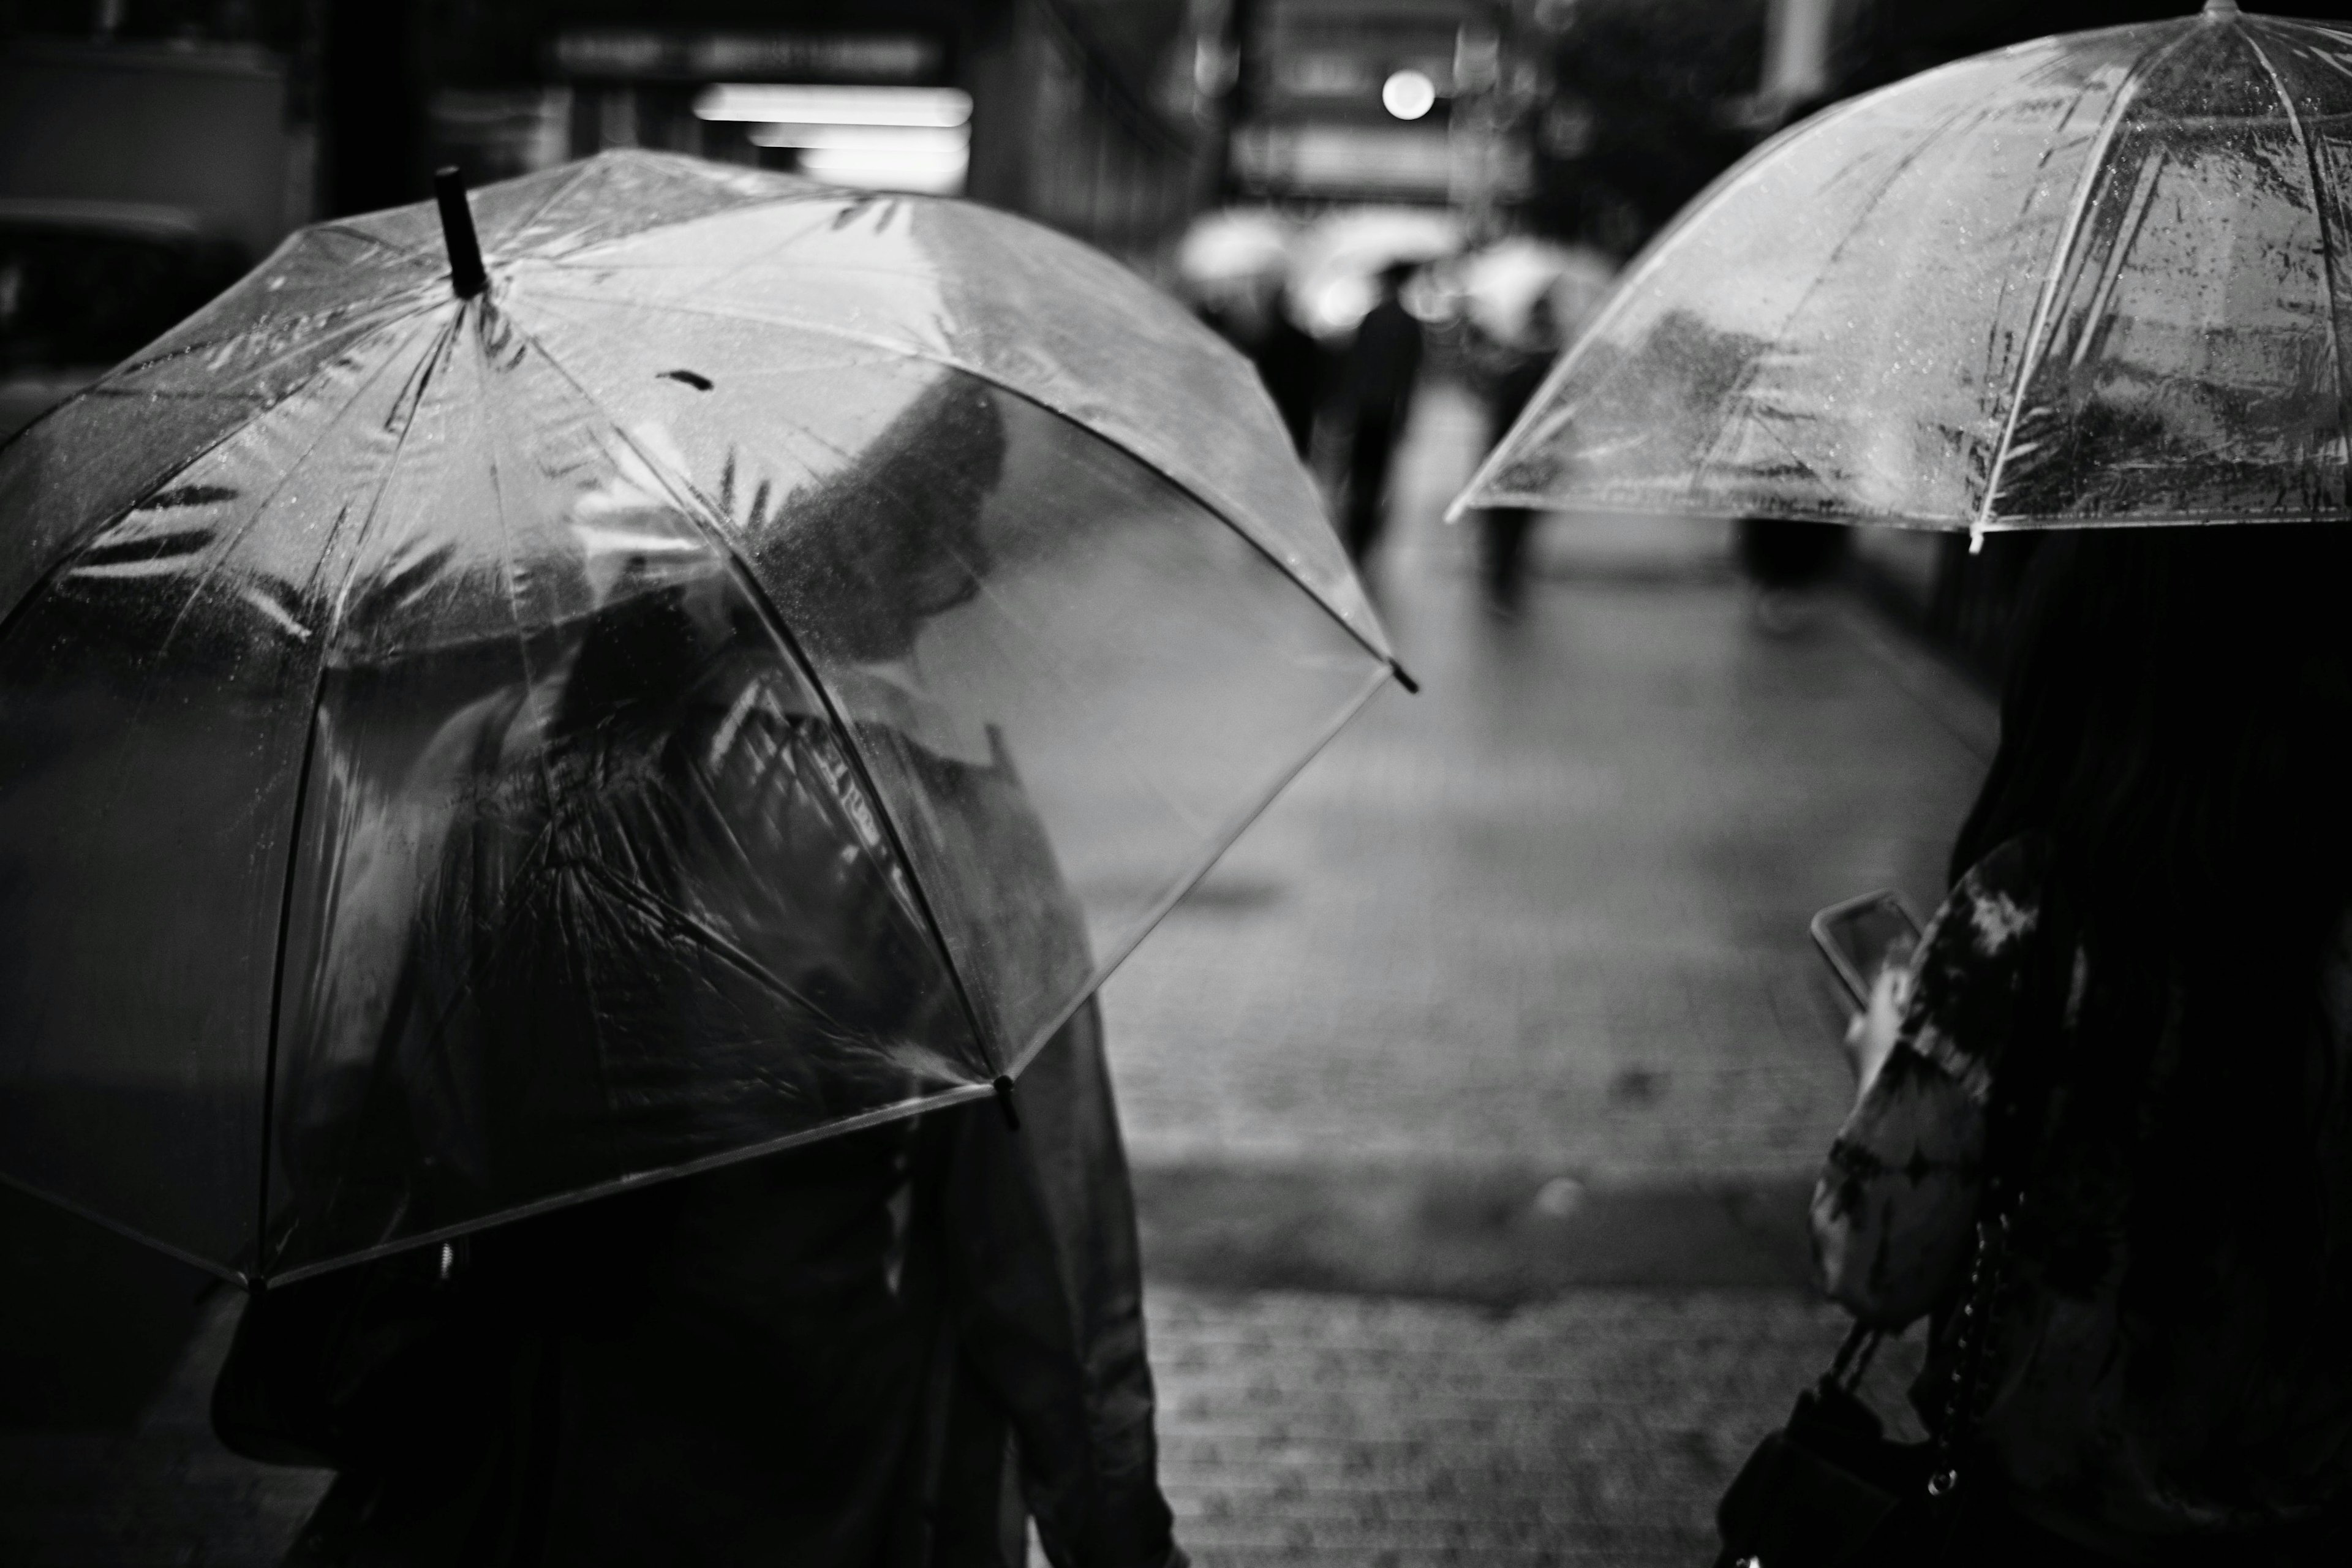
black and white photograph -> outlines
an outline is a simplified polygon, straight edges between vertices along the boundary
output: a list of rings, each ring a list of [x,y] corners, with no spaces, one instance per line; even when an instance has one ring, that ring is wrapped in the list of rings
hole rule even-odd
[[[0,0],[0,1565],[72,1568],[2336,1568],[2352,1562],[2352,0]]]

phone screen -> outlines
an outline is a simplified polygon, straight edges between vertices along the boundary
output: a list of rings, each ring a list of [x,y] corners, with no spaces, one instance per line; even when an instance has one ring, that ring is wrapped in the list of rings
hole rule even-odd
[[[1880,970],[1905,958],[1919,939],[1920,927],[1899,896],[1892,891],[1881,891],[1844,901],[1820,911],[1811,922],[1811,935],[1834,973],[1858,1006],[1866,1005],[1871,984]]]

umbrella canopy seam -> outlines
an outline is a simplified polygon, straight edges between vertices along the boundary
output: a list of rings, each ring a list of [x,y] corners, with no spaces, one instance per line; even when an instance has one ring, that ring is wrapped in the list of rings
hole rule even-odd
[[[381,321],[309,372],[275,398],[257,405],[209,442],[139,489],[125,504],[86,520],[76,531],[56,543],[57,559],[43,569],[15,603],[0,609],[0,642],[4,642],[20,612],[34,602],[92,539],[126,518],[187,473],[314,385],[321,377],[396,328],[413,325],[422,311],[407,310]],[[21,437],[63,410],[107,395],[120,395],[108,386],[112,374],[48,411],[0,446],[0,455]],[[373,376],[354,391],[345,408],[373,383]],[[124,366],[131,370],[161,359]]]
[[[218,1262],[111,1217],[96,1208],[0,1169],[0,1185],[47,1203],[124,1239],[150,1248],[240,1289],[252,1289],[259,1281],[259,1276]]]
[[[672,500],[721,552],[826,712],[897,858],[905,869],[908,885],[983,1059],[992,1059],[999,1072],[1011,1072],[1011,1050],[992,1051],[990,1034],[908,847],[906,838],[852,726],[789,624],[699,491],[630,434],[622,420],[565,366],[511,310],[506,313],[515,331],[555,374],[604,419],[625,445],[671,493]]]
[[[286,961],[290,940],[310,783],[316,752],[336,609],[328,608],[330,623],[320,627],[317,666],[306,710],[303,753],[293,791],[269,994],[269,1011],[262,1080],[261,1148],[254,1247],[256,1278],[267,1278],[278,1064],[286,982]],[[404,395],[394,404],[408,410],[398,439],[384,460],[368,508],[353,534],[353,571],[357,570],[357,548],[375,520],[422,405],[421,386],[416,396]],[[450,349],[462,310],[440,330],[412,375],[430,379],[430,365]],[[361,395],[380,378],[382,373],[364,381],[334,419],[321,420],[320,436],[309,450],[314,452]],[[248,522],[247,531],[256,526],[268,505],[266,500]],[[348,577],[331,600],[321,602],[340,605]],[[279,489],[299,470],[299,465],[289,465]],[[340,516],[329,542],[342,532]],[[320,566],[332,558],[322,549]],[[395,362],[387,357],[386,371]]]
[[[1987,533],[2026,397],[2044,359],[2061,289],[2104,170],[2105,155],[2150,70],[2196,35],[2185,30],[2132,60],[2106,110],[2070,198],[2069,208],[2044,275],[2009,400],[2008,408],[1969,534],[1971,552],[1979,549]]]
[[[850,1132],[992,1097],[994,1091],[989,1084],[943,1089],[831,1121],[772,1140],[572,1189],[548,1197],[499,1209],[494,1214],[419,1233],[269,1275],[263,1280],[236,1275],[103,1218],[90,1211],[0,1173],[0,1180],[81,1213],[127,1237],[200,1265],[211,1273],[244,1287],[259,1282],[275,1288],[373,1260],[460,1238],[521,1220],[567,1209],[617,1194],[740,1163]]]
[[[1730,186],[1801,131],[1853,115],[1867,100],[1856,98],[1837,105],[1801,126],[1789,127],[1770,137],[1708,184],[1622,269],[1606,300],[1596,309],[1588,326],[1561,354],[1502,438],[1497,440],[1444,512],[1445,522],[1455,523],[1475,508],[1517,504],[1500,493],[1473,503],[1468,498],[1482,491],[1497,460],[1530,426],[1552,417],[1557,412],[1549,406],[1551,395],[1605,331],[1642,279],[1675,244],[1719,192]]]
[[[1171,910],[1212,870],[1222,857],[1389,680],[1393,667],[1378,668],[1361,689],[1257,802],[1237,815],[1213,843],[1213,848],[1191,873],[1178,879],[1168,892],[1139,920],[1135,931],[1108,956],[1098,963],[1074,1000],[1038,1031],[1018,1055],[1011,1069],[1019,1072],[1134,951],[1148,938]]]
[[[1827,283],[1832,268],[1856,241],[1878,208],[1903,178],[1939,141],[1965,124],[1983,125],[1993,110],[1986,105],[1968,104],[1954,110],[1907,147],[1858,209],[1804,289],[1800,291],[1781,318],[1782,331],[1807,309]],[[1754,385],[1762,367],[1753,360],[1742,368],[1739,380],[1729,397],[1740,409],[1739,418],[1727,420],[1716,433],[1708,452],[1693,465],[1685,500],[1695,500],[1699,492],[1700,478],[1717,452],[1732,443],[1735,436],[1754,428],[1756,422],[1748,406],[1738,402],[1739,395]],[[1807,468],[1801,455],[1784,441],[1780,445],[1792,463]],[[1571,416],[1569,410],[1557,411],[1563,419]]]
[[[2326,195],[2315,144],[2280,71],[2260,43],[2255,26],[2242,25],[2236,30],[2263,69],[2276,93],[2303,157],[2311,185],[2314,217],[2319,240],[2330,355],[2337,390],[2336,418],[2338,438],[2343,447],[2347,463],[2352,463],[2352,366],[2347,365],[2337,303],[2340,263],[2338,244],[2328,216]]]

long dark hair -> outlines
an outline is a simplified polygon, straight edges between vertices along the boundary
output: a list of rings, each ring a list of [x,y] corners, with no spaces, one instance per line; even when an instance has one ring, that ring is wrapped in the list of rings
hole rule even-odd
[[[2000,845],[2027,834],[2047,845],[2051,904],[2064,910],[2088,978],[2053,1138],[2078,1178],[2122,1184],[2132,1249],[2126,1300],[2173,1320],[2228,1293],[2224,1274],[2250,1269],[2269,1287],[2274,1330],[2300,1335],[2294,1303],[2313,1303],[2331,1231],[2328,1143],[2343,1122],[2321,994],[2323,967],[2352,895],[2352,665],[2345,599],[2352,585],[2352,530],[2314,526],[2106,531],[2053,536],[2036,552],[2004,694],[2000,749],[1952,855],[1954,879]],[[2076,1236],[2053,1266],[2097,1272],[2107,1255],[2098,1237]]]

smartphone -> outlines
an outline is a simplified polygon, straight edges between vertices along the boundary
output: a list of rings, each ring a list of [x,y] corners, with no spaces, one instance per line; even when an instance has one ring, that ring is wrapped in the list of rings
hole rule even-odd
[[[1876,974],[1890,963],[1900,962],[1916,947],[1922,929],[1899,895],[1892,891],[1883,890],[1837,903],[1818,912],[1809,924],[1811,937],[1831,968],[1857,1007],[1866,1007],[1871,986]]]

